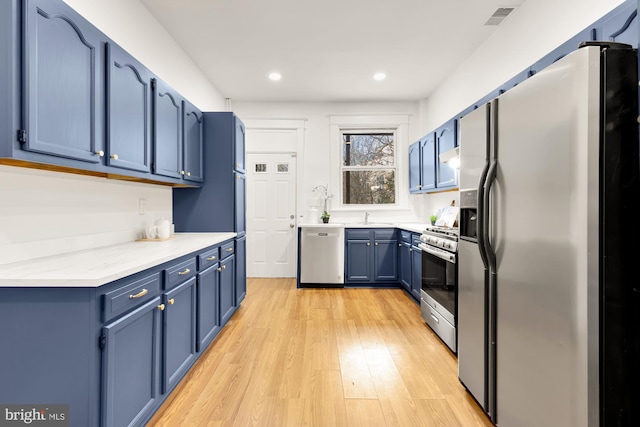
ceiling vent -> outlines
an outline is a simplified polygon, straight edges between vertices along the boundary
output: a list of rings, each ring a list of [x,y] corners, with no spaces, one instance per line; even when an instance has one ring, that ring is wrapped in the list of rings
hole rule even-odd
[[[492,15],[485,23],[484,25],[494,26],[500,24],[516,7],[504,7],[502,8],[498,8]]]

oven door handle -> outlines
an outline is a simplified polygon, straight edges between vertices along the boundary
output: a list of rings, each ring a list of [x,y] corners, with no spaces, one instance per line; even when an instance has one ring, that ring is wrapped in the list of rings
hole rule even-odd
[[[444,260],[456,264],[455,255],[447,252],[435,249],[422,243],[417,246],[424,251],[432,255]]]

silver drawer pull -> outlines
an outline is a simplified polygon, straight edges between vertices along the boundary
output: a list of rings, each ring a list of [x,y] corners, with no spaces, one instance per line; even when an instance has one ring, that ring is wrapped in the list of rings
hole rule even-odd
[[[222,270],[222,268],[220,267],[216,269],[218,270],[216,271],[221,272]]]
[[[145,296],[148,292],[148,290],[146,289],[144,289],[138,293],[134,295],[129,295],[129,299],[136,299]]]
[[[439,319],[437,317],[430,313],[431,318],[432,318],[437,322],[435,323],[439,323]]]
[[[190,273],[190,269],[186,268],[188,269],[183,270],[185,271],[179,272],[178,271],[178,275],[185,275],[189,273]]]
[[[213,256],[206,259],[209,261],[212,261],[216,259],[216,256]]]
[[[227,247],[226,252],[232,252],[233,250],[233,248],[228,248]]]

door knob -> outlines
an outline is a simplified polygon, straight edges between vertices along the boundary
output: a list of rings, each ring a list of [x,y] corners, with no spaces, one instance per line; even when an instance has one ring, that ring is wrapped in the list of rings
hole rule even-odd
[[[290,228],[294,228],[296,226],[294,224],[290,224]]]
[[[294,215],[290,215],[290,219],[294,219]]]

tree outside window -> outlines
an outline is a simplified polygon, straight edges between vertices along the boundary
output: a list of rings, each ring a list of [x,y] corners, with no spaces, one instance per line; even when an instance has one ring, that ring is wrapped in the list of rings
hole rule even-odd
[[[342,201],[344,205],[363,205],[396,204],[396,186],[395,131],[342,131]]]

